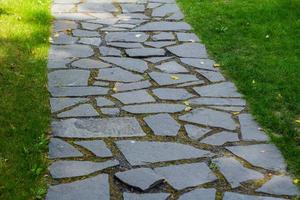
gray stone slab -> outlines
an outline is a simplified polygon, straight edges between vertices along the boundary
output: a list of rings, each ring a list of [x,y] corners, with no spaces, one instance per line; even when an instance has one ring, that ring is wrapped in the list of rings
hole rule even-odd
[[[130,113],[136,114],[149,113],[174,113],[183,111],[185,108],[185,106],[181,104],[175,104],[157,103],[153,104],[153,103],[151,104],[147,104],[133,105],[123,106],[122,109]]]
[[[143,141],[125,140],[115,142],[117,146],[122,153],[130,164],[134,166],[139,165],[146,165],[150,163],[164,162],[171,161],[187,159],[207,157],[214,155],[208,151],[197,149],[191,146],[178,143],[166,142],[155,142]]]
[[[167,100],[183,100],[188,99],[194,96],[194,95],[190,93],[186,90],[185,89],[169,88],[158,88],[151,91],[160,99]]]
[[[180,196],[178,200],[215,200],[216,193],[216,189],[195,189]]]
[[[122,20],[129,19],[140,19],[138,20],[145,19],[149,19],[149,17],[144,14],[138,13],[127,13],[125,14],[121,14],[117,16],[118,18]]]
[[[150,96],[146,90],[136,90],[138,91],[134,91],[119,93],[113,94],[112,96],[120,101],[124,104],[131,104],[140,103],[155,102],[155,100],[151,95]]]
[[[200,40],[196,34],[192,33],[189,33],[180,32],[176,33],[176,34],[178,41],[185,42],[199,42]]]
[[[51,111],[52,113],[55,112],[59,111],[68,107],[73,106],[80,103],[83,103],[89,100],[85,98],[50,98]]]
[[[214,71],[200,70],[196,70],[196,71],[207,79],[211,82],[218,82],[225,81],[225,79],[223,75],[218,71]]]
[[[118,20],[119,19],[113,16],[108,16],[110,17],[103,17],[95,19],[87,20],[86,22],[98,24],[103,25],[112,25],[116,23],[117,23]],[[102,13],[103,14],[111,14],[109,13]],[[96,13],[89,13],[91,14],[95,14]],[[97,14],[101,14],[101,13],[97,13]]]
[[[244,106],[246,105],[246,101],[244,99],[236,98],[220,98],[210,97],[212,98],[206,97],[200,97],[202,98],[197,98],[191,99],[189,100],[190,104],[197,105],[213,105],[220,106],[218,105],[225,106]]]
[[[72,31],[73,35],[79,37],[98,37],[100,36],[98,32],[96,31],[83,30],[79,29],[76,29]]]
[[[184,73],[189,71],[186,68],[179,64],[175,61],[169,61],[171,62],[166,62],[156,66],[154,66],[164,72],[173,73]]]
[[[90,118],[84,119],[75,119],[75,118],[57,121],[52,122],[52,129],[53,135],[61,137],[74,138],[86,138],[109,137],[123,137],[142,136],[146,135],[141,128],[138,122],[135,118],[129,117],[115,117],[117,118],[112,118],[94,119]]]
[[[72,44],[74,45],[52,45],[49,51],[49,57],[52,57],[57,59],[61,58],[88,57],[93,55],[94,53],[92,48],[86,45]]]
[[[61,44],[59,45],[68,44],[75,44],[78,39],[77,37],[73,37],[62,32],[63,33],[57,33],[53,36],[52,36],[50,41],[52,45],[53,44]]]
[[[94,109],[92,105],[88,104],[81,104],[69,110],[62,112],[58,114],[57,115],[58,118],[69,117],[92,117],[99,116],[98,112]]]
[[[121,92],[122,91],[126,91],[140,89],[148,88],[152,86],[153,85],[149,82],[151,81],[146,80],[144,81],[137,82],[131,83],[116,83],[115,86],[116,90]]]
[[[127,70],[136,71],[134,72],[144,73],[148,68],[147,63],[144,61],[140,59],[129,58],[123,57],[119,58],[115,57],[101,57],[101,59],[105,61],[119,66]]]
[[[200,85],[206,83],[202,80],[197,80],[199,81],[194,81],[190,82],[177,85],[176,87],[187,87],[191,86]]]
[[[97,106],[101,107],[106,106],[111,106],[115,105],[115,103],[108,99],[104,97],[97,97],[96,100]]]
[[[87,69],[93,69],[106,68],[111,66],[111,64],[103,62],[99,60],[96,60],[88,58],[83,58],[85,59],[80,59],[72,63],[71,65],[74,67],[82,68]]]
[[[230,192],[225,192],[224,195],[223,200],[287,200],[285,199],[272,197],[260,196],[256,196],[243,194]]]
[[[165,85],[170,85],[195,81],[199,80],[196,76],[188,74],[172,74],[157,72],[150,72],[149,75],[155,82],[162,86]]]
[[[177,135],[180,128],[180,124],[175,121],[169,114],[156,114],[158,115],[153,115],[145,117],[144,120],[150,128],[151,128],[155,135],[170,136],[175,136]]]
[[[185,44],[175,45],[177,46],[166,47],[168,51],[169,51],[177,56],[182,57],[199,58],[207,58],[208,55],[207,54],[205,46],[201,44],[197,43],[183,43]]]
[[[123,28],[127,29],[131,29],[137,26],[133,24],[122,23],[118,23],[118,24],[113,25],[113,27]]]
[[[164,178],[161,176],[155,173],[152,169],[148,168],[138,168],[136,169],[132,169],[127,171],[121,172],[116,173],[115,176],[120,180],[128,185],[139,189],[143,191],[147,190],[154,187],[159,184],[163,182]]]
[[[68,20],[79,21],[90,20],[95,19],[95,17],[84,13],[52,13],[53,17],[57,20]]]
[[[271,144],[256,144],[258,145],[237,146],[226,147],[226,150],[227,149],[237,156],[247,161],[251,164],[255,166],[261,167],[266,169],[278,171],[282,170],[283,172],[286,168],[286,165],[282,156],[280,152],[276,147],[275,145]]]
[[[209,136],[200,141],[203,143],[213,145],[223,145],[228,142],[235,142],[239,141],[238,134],[234,132],[224,131],[217,133]]]
[[[174,13],[170,16],[165,19],[169,20],[183,20],[184,18],[184,16],[182,12],[181,11],[177,11],[179,12]]]
[[[161,32],[152,36],[152,40],[157,41],[171,40],[175,40],[175,35],[174,37],[173,33],[169,32]]]
[[[242,113],[244,114],[239,114],[238,119],[239,117],[240,126],[242,137],[243,140],[250,141],[267,141],[269,140],[267,135],[262,131],[259,129],[261,129],[250,114]]]
[[[178,118],[183,121],[195,123],[200,124],[205,126],[209,126],[222,128],[230,130],[234,130],[238,127],[237,126],[232,118],[230,114],[223,112],[210,109],[202,108],[197,109],[193,110],[189,113],[181,116]]]
[[[46,196],[46,200],[72,200],[76,199],[95,200],[109,200],[110,198],[109,183],[107,174],[103,174],[93,177],[84,179],[69,183],[59,184],[60,185],[50,186],[50,187]]]
[[[52,177],[56,179],[63,178],[68,178],[82,176],[90,174],[101,170],[119,165],[119,162],[116,160],[111,160],[104,162],[100,162],[80,161],[57,161],[53,163],[49,166],[49,170]]]
[[[96,86],[109,86],[110,83],[109,82],[99,81],[94,81],[93,85]]]
[[[220,83],[212,84],[204,86],[198,87],[193,88],[196,92],[202,96],[219,97],[241,97],[243,96],[239,93],[238,93],[236,88],[233,83],[229,82],[222,82]]]
[[[68,67],[65,65],[70,63],[75,59],[71,58],[56,58],[56,59],[52,56],[53,57],[49,57],[52,55],[49,55],[48,63],[47,64],[47,68],[50,69],[58,69],[62,68],[64,69]]]
[[[286,195],[293,196],[300,195],[300,190],[297,186],[293,184],[293,181],[291,177],[290,176],[286,176],[274,175],[272,178],[259,188],[255,191],[257,192],[261,192],[276,195]]]
[[[77,8],[78,10],[78,12],[85,12],[89,13],[98,12],[116,12],[117,10],[117,9],[112,3],[100,2],[98,3],[85,3],[79,4]]]
[[[98,77],[96,77],[96,79],[110,81],[127,82],[134,82],[142,80],[143,78],[141,75],[135,74],[126,70],[116,67],[113,68],[101,69],[98,75]]]
[[[128,56],[133,57],[142,57],[159,56],[163,56],[165,55],[165,51],[164,49],[154,48],[136,48],[132,49],[126,49],[125,51]]]
[[[244,108],[245,110],[245,107],[239,106],[208,106],[211,108],[221,110],[233,112],[241,112]]]
[[[92,30],[96,30],[103,27],[104,26],[100,24],[90,23],[85,22],[81,22],[81,25],[83,29]]]
[[[207,133],[211,131],[211,129],[207,128],[199,127],[194,125],[188,124],[184,125],[184,126],[188,136],[192,139],[197,140],[204,136]]]
[[[107,45],[110,46],[122,48],[143,48],[143,45],[140,43],[136,43],[120,42],[108,42]]]
[[[180,58],[180,61],[185,64],[189,65],[196,68],[210,70],[214,70],[212,71],[217,70],[212,66],[216,63],[213,60],[207,59],[189,58]]]
[[[139,31],[173,31],[190,30],[191,28],[192,27],[188,24],[184,22],[174,22],[161,21],[157,22],[149,22],[134,29],[134,30]]]
[[[103,46],[99,47],[100,54],[103,56],[116,56],[120,57],[121,55],[121,51],[119,49],[111,47],[110,47]]]
[[[86,87],[50,87],[49,90],[52,96],[56,97],[71,96],[69,97],[83,96],[100,95],[107,94],[107,93],[109,89],[107,88],[101,87],[90,86]]]
[[[69,70],[58,70],[48,73],[48,84],[50,87],[53,86],[86,86],[88,85],[88,81],[90,74],[90,72],[86,70],[83,70],[71,69]]]
[[[91,38],[80,38],[80,41],[79,39],[78,43],[90,45],[99,46],[102,42],[101,38],[89,37]]]
[[[152,63],[157,63],[173,58],[171,57],[149,57],[151,58],[147,58],[143,59],[145,60]]]
[[[148,46],[156,48],[160,48],[168,46],[175,44],[177,43],[174,41],[162,41],[160,42],[145,42],[144,44]]]
[[[155,168],[154,171],[159,174],[166,178],[167,182],[175,189],[177,190],[181,190],[189,187],[193,187],[199,185],[210,182],[215,181],[217,178],[214,174],[208,167],[205,163],[193,163],[191,164],[186,164],[176,165],[164,167]]]
[[[49,151],[48,156],[50,159],[59,158],[79,157],[82,157],[83,155],[81,152],[74,147],[68,143],[60,139],[56,138],[51,138],[49,144]]]
[[[119,115],[120,111],[120,109],[118,108],[102,108],[100,109],[103,114],[111,116],[115,116]]]
[[[98,157],[104,157],[102,158],[111,157],[113,156],[111,152],[107,147],[104,141],[100,140],[93,140],[87,141],[88,140],[84,141],[80,141],[74,142],[74,143],[83,147],[87,149],[92,152],[92,153]]]
[[[123,194],[123,199],[126,200],[166,200],[169,196],[171,194],[167,193],[147,193],[143,194],[131,193],[126,192],[124,193]]]
[[[123,13],[131,13],[144,12],[145,10],[145,6],[142,4],[120,4]]]
[[[152,12],[151,16],[154,17],[164,17],[173,13],[180,12],[180,10],[176,4],[165,4],[152,10]]]
[[[240,184],[246,181],[262,179],[264,178],[264,175],[256,171],[245,167],[238,161],[232,157],[221,157],[223,158],[218,158],[213,160],[213,161],[218,167],[218,168],[224,176],[232,188],[236,188],[242,185]]]
[[[105,39],[106,42],[143,42],[147,40],[149,36],[146,34],[142,32],[110,32],[106,34]]]
[[[148,3],[147,6],[148,9],[152,9],[162,5],[161,3]]]
[[[53,28],[52,26],[53,32],[55,32],[64,31],[72,29],[76,29],[78,26],[76,22],[67,20],[55,20],[53,23]]]

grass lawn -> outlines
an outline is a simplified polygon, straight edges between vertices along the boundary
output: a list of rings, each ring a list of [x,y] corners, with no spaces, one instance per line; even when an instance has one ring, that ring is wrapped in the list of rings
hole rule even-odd
[[[48,130],[50,112],[48,106],[48,95],[46,87],[46,63],[49,33],[49,29],[51,17],[48,8],[51,0],[0,0],[0,95],[0,192],[0,199],[13,200],[18,200],[39,199],[45,192],[45,180],[44,176],[47,165],[45,157],[47,146],[47,141],[45,135]]]
[[[180,6],[186,15],[186,20],[190,23],[206,45],[211,56],[220,63],[224,73],[236,84],[240,92],[244,94],[250,106],[251,111],[258,121],[271,136],[274,143],[278,145],[287,161],[289,169],[296,177],[300,177],[300,143],[299,124],[295,120],[300,117],[300,42],[299,38],[300,34],[300,0],[294,0],[177,0]]]

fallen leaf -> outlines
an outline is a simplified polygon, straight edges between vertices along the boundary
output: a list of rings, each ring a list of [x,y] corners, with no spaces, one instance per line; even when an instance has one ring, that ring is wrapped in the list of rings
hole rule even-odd
[[[294,179],[293,182],[295,184],[299,184],[300,182],[300,180],[298,179]]]
[[[183,103],[188,106],[191,104],[187,101],[184,101]]]
[[[298,119],[294,121],[297,123],[300,124],[300,119]]]
[[[180,78],[174,75],[170,77],[172,78],[170,79],[177,80]]]
[[[241,112],[232,112],[233,115],[237,115]]]
[[[220,67],[221,65],[217,63],[216,63],[212,66],[216,67]]]
[[[193,107],[189,107],[189,106],[184,109],[186,112],[187,112],[193,109],[191,108]]]

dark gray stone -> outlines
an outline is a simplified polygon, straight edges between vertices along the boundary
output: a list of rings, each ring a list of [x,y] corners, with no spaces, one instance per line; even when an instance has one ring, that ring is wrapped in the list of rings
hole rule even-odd
[[[192,27],[188,24],[184,22],[172,22],[161,21],[157,22],[149,22],[134,29],[134,30],[139,31],[173,31],[190,30],[191,28]]]
[[[118,117],[112,118],[94,119],[90,118],[84,119],[75,119],[75,118],[52,122],[52,127],[53,135],[61,137],[74,138],[85,138],[108,137],[122,137],[141,136],[145,136],[145,134],[141,128],[138,122],[135,118],[129,117]]]
[[[73,30],[72,32],[74,36],[81,37],[98,37],[100,36],[98,32],[97,31],[93,31],[85,30],[75,29],[77,30]]]
[[[200,141],[203,143],[213,145],[222,145],[228,142],[235,142],[239,141],[239,139],[237,133],[225,131],[223,131],[209,136]]]
[[[97,106],[101,107],[106,106],[111,106],[115,105],[115,103],[111,101],[104,97],[98,97],[96,98]]]
[[[131,83],[116,83],[115,86],[116,90],[119,91],[126,91],[140,89],[148,88],[152,86],[153,85],[149,82],[151,81],[145,80],[147,81],[143,81]]]
[[[77,37],[73,37],[66,34],[62,32],[63,33],[57,33],[53,36],[52,37],[51,44],[75,44],[78,39]]]
[[[178,200],[215,200],[216,193],[216,189],[195,189],[180,196]]]
[[[72,97],[81,96],[100,95],[107,94],[107,93],[109,89],[108,88],[100,87],[96,87],[90,86],[88,87],[50,87],[49,90],[52,96],[57,97],[69,96]]]
[[[81,25],[83,29],[91,30],[95,30],[103,27],[103,25],[99,24],[91,23],[81,22]]]
[[[189,124],[187,124],[184,126],[188,136],[192,139],[197,140],[203,136],[207,133],[211,131],[212,130],[208,128],[204,128]]]
[[[170,32],[162,32],[157,34],[156,34],[152,36],[152,40],[157,41],[171,40],[175,40],[175,36]]]
[[[58,114],[57,115],[58,118],[69,117],[90,117],[99,116],[98,112],[94,109],[92,105],[88,104],[81,104],[83,105],[79,105],[69,110],[62,112]]]
[[[143,45],[140,43],[135,43],[119,42],[108,42],[107,45],[110,46],[122,48],[143,48]]]
[[[173,113],[180,112],[185,109],[185,106],[180,104],[175,104],[157,103],[153,104],[153,103],[151,104],[147,104],[133,105],[123,106],[122,109],[130,113],[136,114],[149,113]]]
[[[144,12],[145,10],[145,6],[142,4],[132,4],[134,3],[130,4],[129,3],[127,4],[120,4],[123,13],[129,13]]]
[[[111,66],[111,64],[105,63],[101,61],[87,58],[83,58],[85,59],[80,59],[72,63],[71,65],[74,67],[82,68],[87,69],[91,69],[106,68]]]
[[[218,105],[227,106],[244,106],[246,105],[246,101],[244,99],[234,98],[213,98],[215,97],[210,98],[204,97],[200,97],[202,98],[196,98],[189,100],[190,103],[196,105],[215,105],[220,106]]]
[[[64,31],[72,29],[76,29],[78,27],[77,23],[73,21],[63,20],[55,20],[53,24],[53,28],[52,26],[53,32],[55,32]]]
[[[133,24],[129,24],[125,23],[123,24],[119,23],[112,26],[115,27],[128,29],[131,29],[137,26]]]
[[[99,38],[91,37],[89,38],[82,38],[77,42],[80,43],[90,45],[99,46],[102,42],[103,41]]]
[[[50,87],[53,86],[86,86],[88,85],[88,81],[90,74],[90,72],[86,70],[83,70],[71,69],[69,70],[58,70],[48,73],[48,84]]]
[[[99,76],[95,78],[97,79],[110,81],[127,82],[134,82],[142,80],[144,78],[140,75],[138,75],[123,69],[116,67],[113,68],[101,69],[98,75]]]
[[[85,12],[89,13],[98,12],[116,12],[117,10],[117,8],[111,3],[101,2],[97,3],[99,2],[95,3],[83,3],[78,5],[78,12]]]
[[[269,140],[267,135],[262,131],[261,132],[260,128],[251,115],[246,113],[244,114],[239,114],[238,118],[239,118],[240,123],[240,127],[242,136],[242,139],[248,141],[267,141]]]
[[[154,81],[160,85],[171,85],[175,84],[184,83],[192,81],[197,81],[198,79],[196,76],[188,74],[172,74],[156,72],[152,72],[148,74]]]
[[[231,117],[231,115],[227,113],[204,108],[201,108],[193,110],[190,113],[183,115],[179,117],[180,120],[199,124],[206,126],[209,126],[222,128],[230,130],[235,130],[237,126],[234,121]]]
[[[143,42],[147,40],[149,36],[146,34],[142,32],[108,32],[105,37],[105,41],[110,42]]]
[[[158,115],[153,115],[145,117],[144,120],[150,128],[151,128],[155,135],[172,136],[176,136],[180,128],[180,124],[175,121],[169,114],[156,114]]]
[[[223,75],[218,71],[214,71],[200,70],[195,70],[211,82],[218,82],[225,81],[225,79]]]
[[[183,44],[177,45],[175,46],[167,47],[167,50],[176,55],[180,57],[200,58],[207,58],[207,54],[205,46],[201,44],[197,43],[185,43]]]
[[[194,147],[178,143],[166,142],[155,142],[143,141],[125,140],[115,142],[117,146],[122,153],[130,164],[135,166],[138,165],[146,165],[150,163],[164,162],[171,161],[186,159],[198,158],[212,156],[213,154],[207,151],[194,148]]]
[[[49,51],[49,57],[52,57],[57,59],[61,58],[65,58],[84,57],[88,57],[93,55],[94,53],[92,48],[86,45],[72,44],[74,45],[52,45]]]
[[[165,16],[173,13],[180,12],[180,10],[176,4],[165,4],[161,6],[154,9],[153,10],[151,15],[153,16],[151,17],[165,17]]]
[[[236,88],[233,83],[229,82],[222,82],[220,83],[212,84],[204,86],[198,87],[193,88],[196,92],[202,96],[219,97],[242,97],[240,93],[238,93]]]
[[[50,98],[51,111],[52,113],[55,112],[59,111],[68,107],[73,106],[80,103],[83,103],[89,100],[85,98]]]
[[[173,73],[182,73],[180,72],[184,73],[189,71],[181,65],[174,61],[169,61],[171,62],[167,62],[160,64],[162,65],[154,66],[164,72]]]
[[[168,100],[183,100],[188,99],[194,96],[194,95],[190,93],[184,89],[168,88],[158,88],[153,90],[152,90],[155,96],[156,95],[159,99]]]
[[[123,192],[123,199],[126,200],[166,200],[169,196],[171,194],[165,193],[147,193],[143,194],[129,193],[125,192],[124,194]]]
[[[146,42],[144,43],[145,45],[150,46],[156,48],[161,48],[167,46],[169,46],[177,43],[174,41],[162,41],[160,42]]]
[[[74,142],[74,143],[83,147],[87,149],[92,152],[92,153],[98,157],[102,157],[106,158],[107,157],[112,157],[112,153],[111,152],[107,147],[105,143],[101,140],[92,140],[88,141],[80,141]]]
[[[189,65],[196,68],[210,70],[215,71],[216,69],[212,66],[216,63],[213,60],[207,59],[188,58],[180,58],[181,62],[185,64]]]
[[[145,61],[138,59],[122,57],[121,58],[113,57],[101,57],[101,59],[105,61],[119,66],[127,70],[135,71],[137,72],[144,73],[148,68],[147,64]]]
[[[198,42],[200,41],[197,35],[193,33],[183,33],[179,32],[177,33],[176,33],[178,41],[185,42]]]
[[[225,192],[223,199],[224,200],[287,200],[285,199],[272,197],[260,196],[256,196],[243,194],[230,192]]]
[[[158,56],[163,56],[165,55],[165,51],[164,49],[152,48],[136,48],[132,49],[126,49],[125,51],[128,56],[133,57],[141,57]]]
[[[167,181],[174,189],[179,190],[185,189],[185,188],[197,186],[206,183],[211,182],[216,180],[217,178],[214,174],[208,167],[205,163],[194,163],[192,164],[185,164],[169,166],[165,167],[155,168],[154,171],[159,174],[166,178]]]
[[[125,104],[145,103],[150,102],[155,102],[155,100],[152,96],[148,94],[146,90],[140,90],[136,91],[132,91],[128,92],[118,93],[112,95],[113,97],[118,99],[120,101]]]
[[[101,108],[101,112],[106,115],[112,116],[116,116],[120,113],[120,109],[118,108]]]
[[[77,157],[82,157],[83,155],[81,152],[74,147],[68,143],[60,139],[56,138],[51,138],[50,140],[49,147],[49,151],[48,156],[50,159],[59,158]]]
[[[100,47],[99,48],[100,54],[103,56],[116,56],[120,57],[121,55],[121,51],[119,49],[110,47],[102,46]]]

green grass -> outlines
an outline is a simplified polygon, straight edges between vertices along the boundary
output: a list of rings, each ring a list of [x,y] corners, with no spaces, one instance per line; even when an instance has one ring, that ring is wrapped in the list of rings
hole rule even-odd
[[[46,69],[46,62],[48,45],[49,31],[51,17],[49,11],[50,0],[0,0],[0,95],[0,199],[13,200],[25,199],[24,200],[40,198],[45,193],[46,181],[44,175],[46,171],[47,162],[45,156],[47,145],[46,134],[48,130],[50,113],[48,106],[48,95],[46,87],[47,76]]]
[[[224,72],[237,86],[240,92],[244,94],[250,106],[250,109],[258,121],[271,136],[274,143],[276,143],[281,150],[288,163],[289,170],[296,176],[300,177],[300,139],[299,128],[295,121],[300,115],[300,37],[300,0],[294,0],[177,0],[180,6],[186,15],[186,20],[190,23],[206,45],[211,56],[220,63]]]

